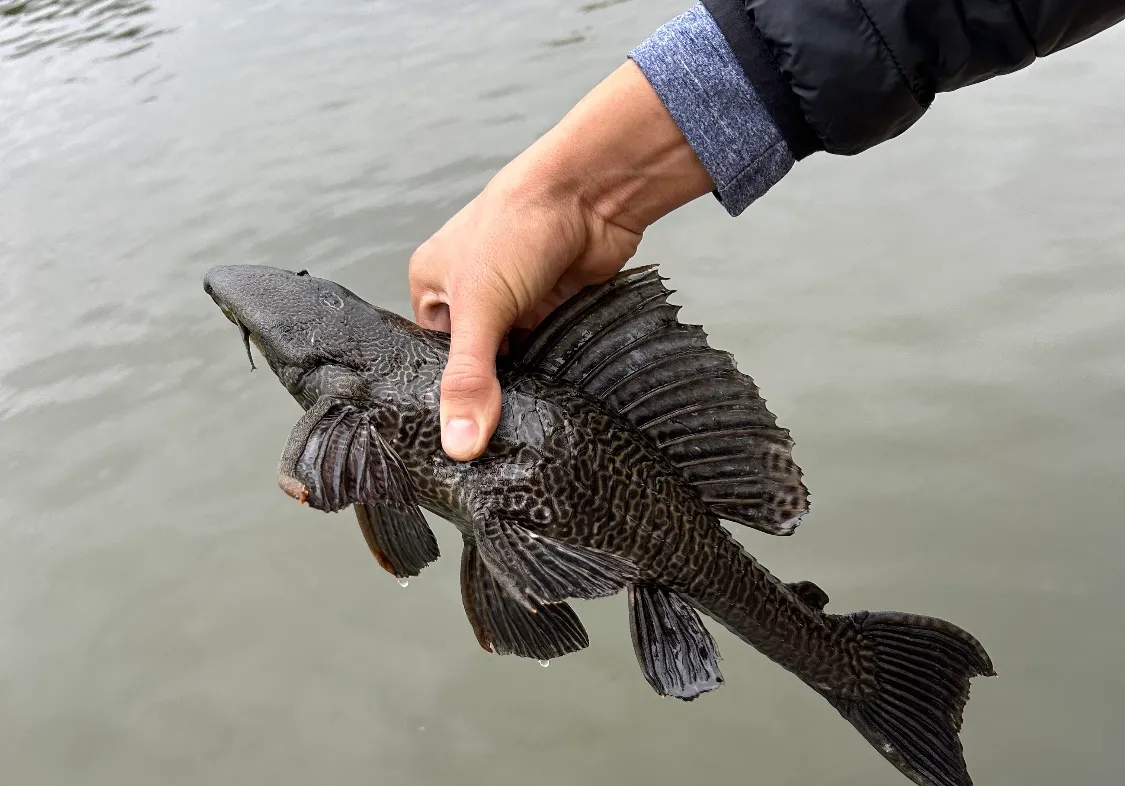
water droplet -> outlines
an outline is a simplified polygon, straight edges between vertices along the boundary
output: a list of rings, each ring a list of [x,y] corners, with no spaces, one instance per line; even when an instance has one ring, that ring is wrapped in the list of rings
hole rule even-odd
[[[404,588],[408,587],[409,583],[409,579],[404,577],[398,579],[398,584]]]
[[[549,660],[539,660],[538,662],[540,666],[546,668],[549,666],[550,662]]]

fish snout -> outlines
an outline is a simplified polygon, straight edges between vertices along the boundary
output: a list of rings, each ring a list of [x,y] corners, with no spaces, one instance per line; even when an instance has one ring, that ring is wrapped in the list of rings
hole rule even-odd
[[[225,299],[232,275],[232,270],[230,266],[216,266],[209,269],[204,277],[203,285],[204,291],[221,305]]]
[[[238,283],[238,271],[232,266],[215,266],[208,270],[204,277],[203,286],[204,291],[211,298],[230,321],[236,324],[241,324],[241,319],[240,321],[234,312],[233,301],[239,290]]]

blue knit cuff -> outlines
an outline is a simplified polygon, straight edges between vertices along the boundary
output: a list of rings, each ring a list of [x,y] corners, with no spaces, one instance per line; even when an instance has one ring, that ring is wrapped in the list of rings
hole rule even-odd
[[[787,174],[795,163],[787,144],[708,11],[698,4],[661,27],[630,53],[662,101],[717,186],[716,195],[731,216],[737,216]]]

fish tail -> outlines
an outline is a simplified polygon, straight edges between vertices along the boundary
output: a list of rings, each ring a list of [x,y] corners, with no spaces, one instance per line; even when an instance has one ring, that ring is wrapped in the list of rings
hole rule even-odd
[[[993,664],[981,644],[970,634],[945,620],[896,612],[861,612],[836,619],[859,634],[857,652],[861,675],[857,689],[843,694],[819,690],[887,760],[915,783],[924,786],[971,786],[959,734],[972,676],[994,676]]]

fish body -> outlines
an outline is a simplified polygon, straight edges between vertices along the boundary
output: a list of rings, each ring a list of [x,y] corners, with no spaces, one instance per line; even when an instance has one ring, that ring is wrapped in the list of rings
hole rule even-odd
[[[722,518],[777,535],[791,535],[808,509],[808,495],[788,431],[778,426],[751,379],[738,371],[731,356],[711,348],[701,327],[681,324],[660,277],[652,267],[624,271],[605,284],[589,288],[561,306],[514,352],[497,360],[502,400],[500,422],[480,459],[456,463],[441,448],[438,409],[441,377],[448,357],[449,338],[375,306],[334,282],[264,266],[215,267],[205,277],[205,290],[263,355],[283,385],[304,409],[279,463],[279,484],[286,493],[322,511],[354,507],[361,529],[378,563],[401,579],[416,575],[439,556],[435,537],[419,511],[424,508],[453,523],[463,535],[461,582],[466,615],[485,650],[545,660],[583,649],[589,638],[568,601],[628,592],[631,635],[642,672],[657,694],[690,700],[722,685],[718,652],[698,613],[702,612],[818,691],[906,776],[922,786],[971,785],[958,736],[970,677],[994,673],[986,651],[971,635],[943,620],[895,612],[828,614],[826,594],[812,582],[784,583],[770,573],[719,523]]]

